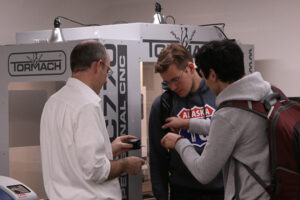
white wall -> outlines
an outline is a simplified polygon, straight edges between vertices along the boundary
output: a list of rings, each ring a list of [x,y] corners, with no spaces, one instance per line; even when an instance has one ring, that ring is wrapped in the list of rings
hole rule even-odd
[[[244,43],[255,44],[256,69],[262,72],[265,79],[282,88],[288,96],[300,96],[300,84],[298,79],[300,72],[299,62],[300,52],[299,41],[300,31],[300,27],[298,23],[300,18],[300,0],[160,0],[165,15],[174,15],[177,24],[190,24],[194,25],[212,23],[222,22],[226,23],[225,32],[228,37],[237,39]],[[52,28],[53,20],[56,16],[61,15],[85,23],[111,24],[117,21],[136,22],[151,22],[154,10],[155,0],[42,0],[0,0],[0,15],[1,21],[0,44],[4,44],[15,43],[15,33],[19,32],[48,29]],[[62,27],[76,27],[76,25],[66,21],[62,21]]]

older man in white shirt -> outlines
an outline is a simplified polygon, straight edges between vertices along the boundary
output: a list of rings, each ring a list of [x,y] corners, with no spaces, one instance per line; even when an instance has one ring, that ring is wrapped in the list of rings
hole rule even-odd
[[[112,158],[133,148],[131,144],[127,144],[126,140],[130,139],[135,137],[128,135],[119,137],[110,143],[109,136],[106,129],[104,116],[100,105],[101,99],[99,96],[100,90],[107,80],[107,76],[111,75],[110,63],[110,59],[103,45],[97,41],[91,40],[82,42],[75,47],[71,54],[71,64],[72,76],[63,88],[50,97],[45,106],[42,114],[40,132],[43,174],[45,188],[48,196],[51,200],[73,200],[122,199],[120,185],[117,178],[121,173],[137,174],[145,160],[132,156],[116,160]]]

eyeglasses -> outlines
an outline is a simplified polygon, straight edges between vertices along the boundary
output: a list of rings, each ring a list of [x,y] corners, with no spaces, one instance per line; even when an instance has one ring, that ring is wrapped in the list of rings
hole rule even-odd
[[[113,73],[113,71],[109,68],[107,72],[108,77],[111,77]]]
[[[107,71],[107,75],[108,77],[112,76],[113,72],[111,69],[111,67],[107,65],[103,62],[101,63],[108,68]]]
[[[183,73],[187,71],[187,69],[186,69],[182,71],[181,71],[180,75],[176,77],[169,81],[164,81],[164,83],[168,85],[177,84],[181,79],[183,75]]]

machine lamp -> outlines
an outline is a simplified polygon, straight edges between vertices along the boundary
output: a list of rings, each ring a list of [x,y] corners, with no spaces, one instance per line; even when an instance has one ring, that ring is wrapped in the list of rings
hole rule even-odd
[[[161,13],[162,7],[161,9],[161,5],[157,2],[156,1],[155,7],[155,11],[153,23],[156,24],[166,24],[165,16]]]
[[[60,28],[61,23],[60,22],[60,18],[58,17],[56,17],[54,21],[54,28],[53,28],[49,39],[48,42],[53,43],[60,42],[64,41],[64,40],[61,29]]]

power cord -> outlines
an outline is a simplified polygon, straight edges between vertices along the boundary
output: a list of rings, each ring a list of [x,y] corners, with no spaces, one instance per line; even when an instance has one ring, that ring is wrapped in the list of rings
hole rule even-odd
[[[77,24],[81,25],[82,26],[101,26],[98,24],[84,24],[79,22],[63,16],[58,16],[54,19],[59,21],[60,17],[61,18],[74,23]]]
[[[223,30],[225,27],[225,23],[211,23],[213,24],[208,24],[198,25],[201,26],[222,26]]]
[[[175,19],[172,15],[168,15],[167,17],[166,15],[166,22],[168,18],[171,18],[173,20],[173,24],[175,24]]]
[[[224,34],[223,30],[221,30],[225,28],[225,23],[214,23],[212,24],[208,24],[198,25],[201,26],[213,26],[214,27],[223,35],[226,40],[229,40],[225,33]],[[218,26],[222,26],[222,29],[220,27]]]

